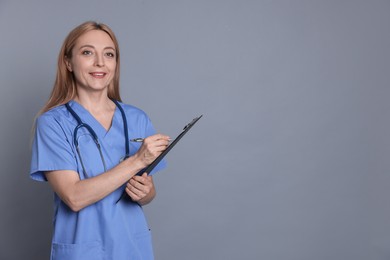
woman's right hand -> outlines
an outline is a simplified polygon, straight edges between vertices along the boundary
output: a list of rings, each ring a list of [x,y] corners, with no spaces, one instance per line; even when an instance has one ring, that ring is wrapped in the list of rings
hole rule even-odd
[[[142,144],[140,148],[135,155],[136,158],[146,167],[152,163],[167,147],[169,145],[170,137],[165,135],[159,134],[155,134],[144,139]]]

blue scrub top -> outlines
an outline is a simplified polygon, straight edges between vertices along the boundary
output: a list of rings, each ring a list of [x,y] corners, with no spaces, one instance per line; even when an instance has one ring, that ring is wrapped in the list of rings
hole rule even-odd
[[[103,199],[75,213],[54,193],[54,231],[52,241],[51,260],[103,260],[153,259],[151,235],[141,206],[129,199],[116,202],[123,192],[125,185],[124,185]],[[43,172],[57,170],[72,170],[78,172],[81,179],[85,179],[81,164],[73,142],[73,132],[78,123],[68,111],[65,106],[61,105],[43,114],[37,119],[36,128],[32,149],[32,157],[30,175],[32,179],[39,181],[47,181]],[[88,111],[75,101],[69,101],[70,106],[79,116],[83,122],[89,124],[95,131],[99,139],[107,170],[116,166],[125,154],[125,145],[122,115],[117,107],[115,111],[111,127],[108,132]],[[84,127],[78,131],[77,137],[82,158],[88,177],[96,176],[104,172],[104,168],[99,151],[90,134]],[[141,110],[133,106],[120,103],[124,110],[127,118],[129,138],[147,137],[156,133],[148,116]],[[130,155],[134,154],[142,144],[130,142]],[[151,174],[165,167],[165,161],[161,161]]]

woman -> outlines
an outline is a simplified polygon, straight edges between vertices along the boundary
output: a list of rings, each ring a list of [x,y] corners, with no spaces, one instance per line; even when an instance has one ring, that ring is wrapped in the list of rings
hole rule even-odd
[[[52,240],[51,259],[82,260],[111,259],[115,260],[128,259],[153,259],[150,232],[143,214],[142,205],[148,204],[155,197],[155,189],[152,174],[166,166],[164,162],[160,163],[151,174],[136,175],[155,159],[169,144],[169,136],[156,134],[148,117],[143,111],[132,106],[121,103],[119,91],[119,50],[118,43],[111,29],[105,25],[94,22],[86,22],[73,29],[65,40],[59,55],[57,77],[50,97],[36,121],[36,129],[32,149],[31,178],[40,181],[48,181],[55,193],[54,231]],[[124,190],[127,194],[126,199],[119,200]],[[129,142],[135,138],[142,138],[140,142]],[[129,144],[130,151],[125,147]]]

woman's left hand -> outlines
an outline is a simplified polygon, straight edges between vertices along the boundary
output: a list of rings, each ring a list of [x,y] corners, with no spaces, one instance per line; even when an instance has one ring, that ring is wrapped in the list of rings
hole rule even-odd
[[[155,194],[156,194],[152,176],[147,175],[147,173],[142,174],[144,175],[139,176],[135,176],[128,181],[126,188],[126,193],[130,196],[133,201],[138,203],[141,205],[145,205],[151,202],[155,196]]]

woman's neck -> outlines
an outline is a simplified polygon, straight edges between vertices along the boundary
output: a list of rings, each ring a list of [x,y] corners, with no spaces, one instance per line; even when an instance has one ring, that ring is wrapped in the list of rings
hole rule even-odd
[[[86,109],[93,114],[105,112],[110,112],[115,109],[115,104],[108,98],[107,93],[97,92],[99,93],[87,93],[79,92],[77,96],[73,99],[80,104]]]
[[[107,95],[78,95],[73,99],[84,107],[108,132],[111,127],[112,122],[116,107],[115,103],[109,99]]]

